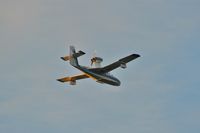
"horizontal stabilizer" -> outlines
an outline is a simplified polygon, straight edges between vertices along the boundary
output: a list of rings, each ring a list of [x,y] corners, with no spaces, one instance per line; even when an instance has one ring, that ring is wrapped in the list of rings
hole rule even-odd
[[[70,56],[66,56],[64,57],[60,57],[62,60],[67,61],[70,59]]]
[[[78,51],[78,52],[73,54],[74,58],[75,56],[76,58],[81,56],[85,54],[83,51]]]
[[[85,54],[83,51],[77,51],[79,52],[75,53],[71,56],[69,56],[61,57],[62,60],[67,61],[71,59],[72,57],[72,56],[76,58],[81,56]]]

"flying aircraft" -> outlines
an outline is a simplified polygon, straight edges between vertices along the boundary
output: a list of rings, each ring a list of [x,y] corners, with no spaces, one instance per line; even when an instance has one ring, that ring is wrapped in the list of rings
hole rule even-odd
[[[132,54],[117,61],[111,64],[104,67],[101,67],[101,63],[103,60],[102,58],[94,56],[91,60],[91,66],[95,65],[95,67],[88,67],[79,65],[78,60],[77,58],[85,54],[83,51],[80,51],[76,52],[74,46],[70,46],[70,55],[63,57],[61,57],[62,60],[67,61],[74,67],[78,69],[84,73],[77,75],[58,79],[56,80],[64,83],[65,82],[69,82],[71,86],[72,85],[76,85],[76,80],[84,79],[87,78],[91,78],[98,82],[99,83],[104,83],[115,86],[120,86],[121,82],[117,78],[110,74],[110,70],[111,71],[119,67],[123,68],[124,69],[127,67],[126,64],[127,63],[141,56],[137,54]]]

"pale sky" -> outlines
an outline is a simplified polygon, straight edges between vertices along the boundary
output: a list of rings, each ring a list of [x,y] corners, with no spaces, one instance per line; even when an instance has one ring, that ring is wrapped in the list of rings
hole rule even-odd
[[[200,64],[200,44],[200,0],[194,0],[81,0],[0,0],[0,106],[0,133],[7,133],[106,133],[200,133],[200,87],[199,72]],[[62,61],[60,57],[69,54],[68,46],[71,44],[75,45],[76,49],[87,53],[79,59],[80,64],[88,66],[94,51],[97,51],[97,55],[102,57],[104,61],[102,65],[106,65],[130,54],[136,53],[141,55],[141,57],[129,63],[127,69],[118,68],[111,73],[121,80],[121,87],[114,87],[109,85],[96,83],[93,79],[89,79],[78,81],[76,86],[71,86],[68,84],[63,84],[56,81],[57,78],[81,73],[66,62]]]

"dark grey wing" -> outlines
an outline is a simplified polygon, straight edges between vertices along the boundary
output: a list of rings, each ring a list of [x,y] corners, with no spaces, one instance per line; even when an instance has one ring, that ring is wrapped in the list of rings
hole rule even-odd
[[[78,80],[88,78],[90,77],[85,74],[81,74],[79,75],[68,77],[66,77],[58,79],[57,80],[61,82],[66,82]]]
[[[130,55],[119,60],[109,65],[102,68],[101,69],[100,71],[105,73],[108,72],[109,72],[121,66],[123,68],[125,68],[126,63],[127,63],[141,56],[137,54],[133,54],[131,55]]]

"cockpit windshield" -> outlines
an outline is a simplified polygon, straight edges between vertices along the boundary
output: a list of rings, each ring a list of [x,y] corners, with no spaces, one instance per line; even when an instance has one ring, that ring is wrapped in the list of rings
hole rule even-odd
[[[115,77],[110,73],[109,72],[105,74],[109,75],[107,76],[110,76]]]

